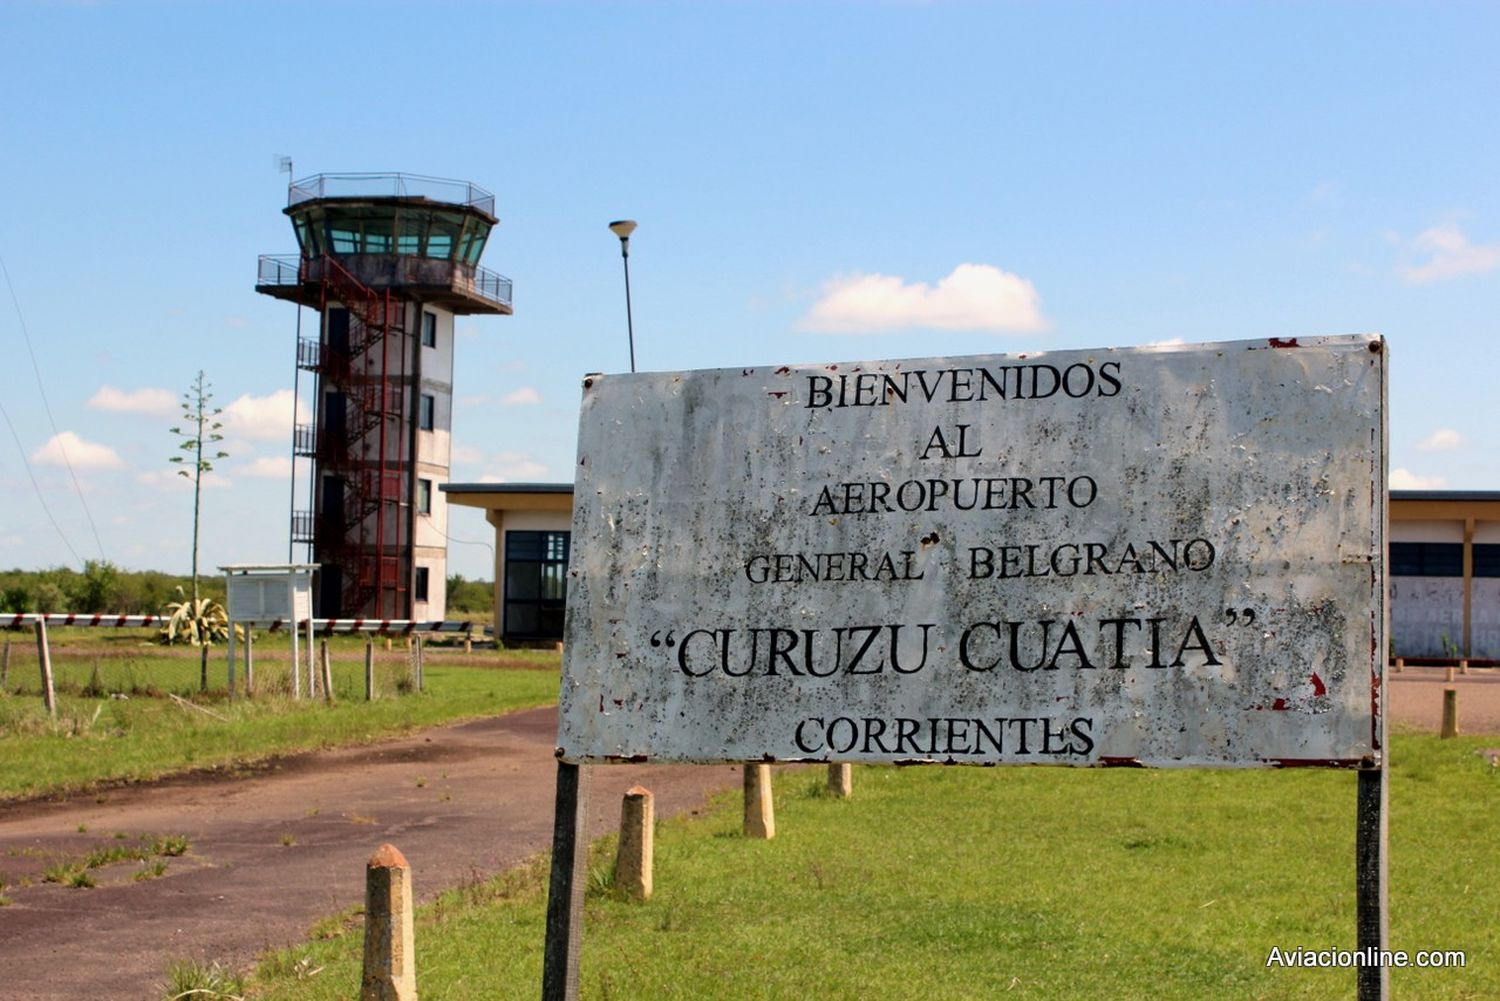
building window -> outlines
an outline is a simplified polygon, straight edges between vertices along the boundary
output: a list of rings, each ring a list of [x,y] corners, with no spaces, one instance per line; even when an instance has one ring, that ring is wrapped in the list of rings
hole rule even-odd
[[[505,570],[503,606],[503,636],[509,640],[562,639],[566,598],[567,570],[570,546],[570,533],[565,531],[511,531],[505,533]]]
[[[1460,543],[1392,542],[1390,546],[1390,574],[1396,576],[1463,577],[1463,547]]]
[[[430,479],[418,478],[417,503],[418,512],[422,514],[430,514],[432,507],[432,490],[433,484]]]
[[[1500,577],[1500,544],[1473,544],[1473,576],[1477,578],[1495,578]]]
[[[413,600],[425,602],[429,600],[429,567],[416,567],[415,572]]]
[[[421,344],[426,347],[436,347],[437,329],[437,318],[435,314],[424,311],[422,315],[421,330]]]
[[[421,394],[419,402],[419,429],[429,431],[433,430],[435,425],[435,396],[428,394]]]

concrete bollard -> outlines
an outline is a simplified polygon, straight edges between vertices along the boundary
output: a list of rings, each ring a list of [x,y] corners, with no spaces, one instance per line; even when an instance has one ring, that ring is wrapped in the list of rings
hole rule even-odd
[[[374,699],[375,691],[374,652],[373,642],[367,641],[365,652],[365,681],[366,701]]]
[[[382,845],[370,859],[367,866],[363,971],[360,1001],[414,1001],[417,997],[415,971],[412,887],[410,866],[400,851],[388,843]]]
[[[744,805],[743,810],[743,833],[746,838],[759,839],[770,839],[775,837],[775,825],[772,780],[769,764],[744,764],[743,780]]]
[[[1458,734],[1457,703],[1457,693],[1455,689],[1447,688],[1443,693],[1442,719],[1440,737],[1444,739],[1455,738]]]
[[[649,900],[653,891],[654,844],[654,798],[650,791],[640,786],[634,786],[625,793],[622,802],[620,828],[615,867],[615,885],[627,898],[639,901]]]
[[[827,791],[835,798],[846,799],[852,796],[852,765],[848,763],[830,763],[828,767],[827,782]]]
[[[1466,675],[1469,673],[1469,663],[1467,658],[1459,660],[1459,670],[1461,674]]]
[[[1394,664],[1394,669],[1396,673],[1402,673],[1404,670],[1404,658],[1396,657]]]

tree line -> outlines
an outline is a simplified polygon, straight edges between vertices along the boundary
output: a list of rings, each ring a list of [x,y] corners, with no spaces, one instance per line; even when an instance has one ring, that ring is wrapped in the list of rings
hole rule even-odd
[[[0,570],[0,613],[65,613],[162,614],[167,604],[179,600],[178,587],[185,593],[191,592],[192,576],[152,571],[126,571],[105,560],[87,560],[82,571],[62,566],[41,570]],[[451,613],[484,613],[493,608],[493,585],[486,581],[469,581],[459,574],[448,577],[448,606]],[[203,597],[222,604],[226,597],[223,577],[211,575],[200,578],[199,587]]]

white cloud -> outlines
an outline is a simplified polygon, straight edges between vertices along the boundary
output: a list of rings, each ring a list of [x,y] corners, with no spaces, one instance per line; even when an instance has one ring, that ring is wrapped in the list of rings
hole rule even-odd
[[[528,453],[511,451],[494,454],[484,463],[485,471],[478,479],[479,483],[529,482],[545,480],[548,474],[548,467]]]
[[[483,451],[471,445],[457,443],[452,445],[450,458],[454,465],[461,463],[475,465],[482,463],[484,458]]]
[[[57,433],[30,455],[31,461],[40,465],[70,466],[74,469],[116,469],[124,467],[124,463],[116,452],[107,446],[85,440],[70,430]]]
[[[799,329],[828,333],[863,333],[920,327],[997,332],[1036,332],[1049,326],[1040,311],[1040,300],[1032,282],[988,264],[963,263],[933,286],[923,282],[908,282],[897,276],[862,274],[836,278],[825,283],[822,296],[799,322]]]
[[[1443,428],[1436,430],[1430,435],[1419,443],[1417,447],[1424,451],[1450,451],[1458,448],[1465,442],[1463,437],[1457,430]]]
[[[171,416],[177,412],[178,399],[170,390],[154,388],[144,388],[128,392],[104,384],[86,403],[87,408],[111,412],[134,413],[151,416]]]
[[[247,439],[285,441],[290,438],[293,419],[293,392],[283,388],[265,396],[242,395],[224,407],[221,419],[227,433]],[[299,410],[307,412],[304,404]]]
[[[275,457],[260,457],[242,466],[238,467],[236,471],[241,475],[258,478],[279,479],[288,479],[292,473],[292,462],[289,456],[279,456]]]
[[[502,399],[503,406],[517,406],[539,404],[543,401],[540,393],[532,387],[522,387],[505,395]]]
[[[1390,471],[1388,482],[1389,489],[1412,490],[1433,490],[1446,488],[1447,482],[1444,477],[1425,477],[1414,474],[1403,468],[1397,468]]]
[[[1421,233],[1410,242],[1408,249],[1419,255],[1427,255],[1427,262],[1414,266],[1402,266],[1397,269],[1403,280],[1411,284],[1427,284],[1500,269],[1500,245],[1473,244],[1457,225],[1451,223],[1430,228]]]

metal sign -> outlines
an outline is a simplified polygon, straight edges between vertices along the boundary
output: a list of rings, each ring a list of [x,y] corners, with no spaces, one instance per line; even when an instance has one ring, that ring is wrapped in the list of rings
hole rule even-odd
[[[654,759],[683,761],[812,760],[1101,765],[1378,765],[1384,652],[1385,356],[1383,339],[1365,336],[591,377],[583,386],[558,753],[565,762]]]

